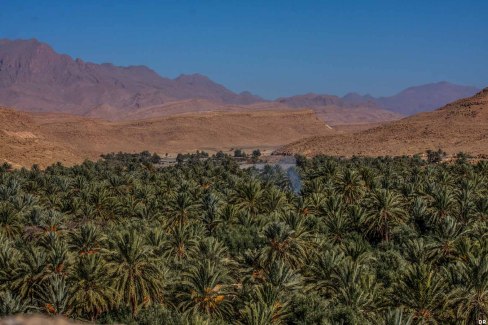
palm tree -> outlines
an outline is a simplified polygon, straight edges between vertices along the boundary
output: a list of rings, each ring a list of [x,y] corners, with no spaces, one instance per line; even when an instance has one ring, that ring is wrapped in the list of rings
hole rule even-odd
[[[198,207],[198,205],[192,198],[188,192],[180,192],[173,196],[169,204],[167,217],[170,223],[170,224],[174,225],[178,224],[182,225],[187,223],[190,218],[194,216],[194,214]]]
[[[377,175],[374,170],[368,167],[364,167],[359,169],[359,173],[361,177],[364,182],[366,188],[370,190],[374,190],[377,186],[377,181],[376,179]]]
[[[434,190],[432,194],[432,216],[434,222],[438,222],[443,219],[447,216],[451,214],[453,210],[455,202],[455,199],[453,194],[448,188],[444,187],[440,187]]]
[[[265,266],[264,271],[264,283],[272,286],[276,292],[283,298],[294,291],[302,288],[302,278],[297,271],[292,269],[281,262],[274,262],[270,264]]]
[[[474,202],[475,196],[473,188],[475,187],[472,181],[466,180],[461,183],[461,188],[455,196],[456,200],[457,209],[457,213],[458,219],[463,220],[461,221],[468,222],[475,214],[476,210],[475,201]]]
[[[20,297],[12,295],[10,291],[0,292],[0,316],[4,317],[18,314],[22,314],[28,312],[32,307],[28,305],[26,301],[22,300]]]
[[[433,238],[433,243],[431,246],[433,256],[435,256],[437,260],[441,261],[448,260],[446,261],[457,259],[457,254],[456,247],[459,241],[466,237],[471,233],[469,229],[464,229],[464,227],[460,224],[455,221],[453,217],[447,216],[444,220],[440,221],[441,223],[435,228],[435,232]]]
[[[351,260],[345,260],[340,264],[338,268],[334,270],[331,281],[335,285],[331,288],[334,293],[332,300],[337,304],[345,306],[353,311],[357,318],[363,322],[373,322],[377,317],[384,298],[384,293],[381,284],[376,280],[374,275],[370,273],[365,265]]]
[[[344,261],[345,257],[343,253],[332,249],[323,252],[315,257],[312,261],[305,280],[308,290],[312,290],[318,292],[322,296],[326,298],[331,298],[336,284],[332,280],[333,273]]]
[[[224,223],[229,224],[233,223],[237,217],[239,211],[235,205],[231,204],[225,204],[221,210],[220,213],[220,218]]]
[[[136,314],[140,307],[153,301],[161,301],[163,292],[163,281],[164,273],[161,263],[151,255],[150,249],[144,245],[141,237],[136,235],[134,231],[120,232],[113,235],[109,242],[109,250],[106,251],[107,268],[111,284],[115,291],[119,302],[124,305],[129,307],[133,316]]]
[[[248,213],[252,216],[256,216],[261,210],[263,196],[264,192],[258,180],[253,179],[248,182],[238,185],[235,192],[233,197],[233,201],[238,208]]]
[[[397,194],[389,190],[382,189],[375,192],[369,202],[369,208],[370,212],[362,221],[366,228],[367,233],[371,235],[377,235],[384,240],[388,242],[390,238],[393,227],[405,221],[406,219],[406,214],[402,202],[401,197]]]
[[[242,319],[238,324],[249,325],[258,325],[281,324],[285,323],[281,320],[283,317],[279,309],[281,306],[273,304],[271,306],[263,302],[252,302],[247,304],[243,311],[241,311],[241,315]]]
[[[202,203],[203,214],[200,218],[205,228],[208,235],[213,235],[217,227],[222,221],[220,218],[220,208],[221,202],[219,198],[215,195],[211,193],[207,193],[203,198]]]
[[[0,233],[2,233],[9,238],[12,238],[20,232],[20,223],[19,216],[16,210],[12,206],[12,205],[8,203],[2,202],[0,205]]]
[[[150,165],[148,153],[138,154],[118,153],[96,162],[86,162],[75,167],[52,166],[45,169],[0,170],[0,313],[31,312],[30,305],[39,312],[64,315],[84,320],[125,323],[218,324],[234,323],[249,324],[319,323],[330,324],[470,324],[488,317],[488,190],[487,163],[450,163],[428,164],[418,157],[344,158],[327,157],[297,158],[304,186],[299,194],[288,187],[285,173],[276,167],[244,170],[224,154],[203,159],[201,154],[184,156],[178,165],[161,168]]]
[[[475,215],[477,219],[483,220],[484,218],[488,218],[488,197],[481,197],[481,198],[477,200],[476,205]]]
[[[232,287],[229,283],[230,279],[224,269],[217,267],[216,264],[207,260],[201,262],[196,265],[192,265],[183,275],[182,282],[184,289],[179,296],[181,300],[180,306],[183,310],[215,316],[221,318],[231,314],[232,310],[231,298],[233,297],[232,292]]]
[[[197,244],[200,237],[197,231],[194,226],[186,224],[178,224],[173,227],[169,229],[167,238],[163,242],[160,250],[164,256],[168,257],[174,260],[179,262],[188,258],[192,250]]]
[[[40,226],[39,224],[41,230],[44,235],[52,234],[61,235],[65,230],[65,215],[60,213],[55,210],[49,210],[45,213],[41,213]]]
[[[471,324],[476,323],[480,320],[487,319],[488,315],[488,254],[485,247],[481,252],[472,252],[475,254],[469,254],[466,263],[458,263],[455,273],[461,277],[456,289],[452,292],[451,296],[453,300],[453,304],[457,306],[457,315],[460,321],[464,324]]]
[[[197,244],[191,248],[191,253],[194,259],[207,260],[220,264],[229,264],[230,260],[228,254],[228,250],[226,246],[220,241],[213,237],[206,237],[195,243]]]
[[[364,185],[359,174],[355,170],[348,168],[340,174],[337,184],[337,191],[343,196],[345,203],[350,204],[357,202],[361,197],[363,193],[363,189]]]
[[[336,243],[340,243],[350,232],[351,226],[353,225],[342,202],[341,198],[337,197],[333,197],[328,200],[321,210],[321,214],[324,214],[323,222],[327,230],[327,237],[331,242]]]
[[[12,284],[15,289],[23,299],[26,299],[30,304],[34,304],[34,299],[39,285],[48,277],[47,264],[47,257],[45,251],[33,246],[29,246],[23,250],[15,280]]]
[[[90,190],[89,194],[89,198],[90,205],[94,208],[95,212],[95,216],[101,219],[106,219],[109,213],[110,209],[110,201],[111,199],[109,191],[104,187],[95,186]]]
[[[278,291],[268,284],[257,287],[254,291],[255,298],[250,301],[241,312],[242,321],[238,324],[253,325],[284,324],[285,324],[285,320],[288,315],[288,303],[280,300]]]
[[[263,231],[263,237],[266,241],[267,245],[262,250],[262,257],[266,263],[271,263],[274,261],[282,261],[293,267],[297,267],[303,264],[304,260],[307,255],[307,242],[303,241],[302,238],[307,233],[298,233],[290,228],[289,226],[281,222],[271,222]]]
[[[272,188],[264,193],[264,200],[263,205],[264,211],[268,214],[272,214],[279,215],[285,213],[288,207],[288,204],[286,196],[284,192],[275,187],[270,187]]]
[[[68,249],[66,243],[59,238],[53,234],[51,235],[55,237],[48,244],[46,247],[48,249],[47,258],[47,262],[46,271],[51,275],[66,275],[69,264],[69,254]]]
[[[421,197],[416,197],[411,204],[411,206],[409,209],[410,214],[414,221],[417,228],[422,234],[426,233],[429,227],[428,222],[430,215],[428,209],[428,205],[425,199]]]
[[[113,291],[109,284],[107,277],[106,265],[99,255],[83,255],[78,258],[73,271],[69,279],[72,284],[69,304],[77,315],[82,316],[87,315],[90,320],[95,320],[102,312],[107,311],[110,306],[114,296]]]
[[[69,245],[70,249],[76,252],[80,255],[88,255],[95,254],[100,251],[103,238],[100,232],[97,227],[92,224],[85,224],[75,231],[70,233],[70,238]]]
[[[426,242],[425,238],[414,238],[416,239],[411,239],[403,243],[401,247],[402,254],[404,259],[413,264],[423,264],[432,262],[435,256],[432,255],[433,250],[432,248],[432,244]]]
[[[413,317],[414,320],[419,323],[423,322],[428,323],[440,323],[443,306],[447,303],[446,299],[447,295],[447,283],[443,274],[434,269],[431,264],[420,264],[422,265],[413,264],[407,268],[402,279],[398,284],[396,290],[396,297],[399,301]]]
[[[20,258],[20,253],[13,247],[13,243],[8,240],[5,236],[0,233],[0,239],[2,243],[0,246],[0,289],[10,289],[10,287],[18,275],[18,266]]]
[[[396,308],[398,309],[389,309],[387,313],[386,312],[384,325],[409,325],[413,324],[413,317],[411,314],[410,316],[406,315],[405,314],[401,308]]]
[[[69,289],[67,286],[66,281],[64,277],[60,275],[55,275],[45,282],[44,282],[39,286],[38,291],[39,296],[38,300],[39,305],[43,308],[45,312],[51,315],[60,315],[69,316],[71,312],[70,307],[68,303],[69,297]]]

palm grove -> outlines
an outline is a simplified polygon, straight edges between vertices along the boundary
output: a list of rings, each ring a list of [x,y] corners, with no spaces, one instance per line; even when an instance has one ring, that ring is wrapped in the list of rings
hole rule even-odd
[[[463,159],[451,164],[426,162],[418,158],[298,158],[298,167],[303,183],[300,193],[295,194],[285,173],[276,167],[242,170],[231,157],[221,154],[203,159],[198,155],[187,155],[174,166],[159,168],[154,156],[119,154],[69,168],[56,164],[43,171],[36,168],[13,171],[5,164],[0,172],[0,316],[22,313],[43,313],[103,323],[178,324],[472,324],[488,317],[488,239],[486,235],[488,211],[488,162],[468,163]]]

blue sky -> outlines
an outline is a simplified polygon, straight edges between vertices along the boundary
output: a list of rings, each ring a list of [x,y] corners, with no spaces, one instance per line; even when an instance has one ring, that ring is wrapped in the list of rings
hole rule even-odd
[[[488,87],[488,0],[400,1],[395,0],[263,1],[144,1],[78,0],[60,1],[0,0],[0,38],[35,38],[50,44],[56,51],[96,63],[111,62],[118,65],[147,65],[162,75],[173,78],[182,73],[201,73],[235,91],[249,90],[267,98],[310,92],[342,95],[350,91],[369,93],[376,96],[393,94],[409,86],[445,80],[456,83],[481,87]]]

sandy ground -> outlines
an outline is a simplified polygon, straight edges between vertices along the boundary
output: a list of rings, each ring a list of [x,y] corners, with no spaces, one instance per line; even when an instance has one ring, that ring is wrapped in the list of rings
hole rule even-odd
[[[178,153],[193,152],[197,150],[204,150],[210,153],[214,153],[220,150],[230,152],[237,148],[243,149],[250,152],[258,148],[265,152],[270,152],[287,143],[309,136],[330,134],[336,132],[329,127],[310,110],[291,110],[273,111],[261,110],[245,112],[212,112],[192,113],[133,121],[109,121],[72,115],[48,113],[25,113],[7,109],[0,109],[0,161],[6,161],[17,167],[38,164],[43,167],[59,161],[66,165],[79,163],[86,159],[98,159],[101,153],[118,152],[139,152],[145,150],[156,152],[162,156],[174,156]]]

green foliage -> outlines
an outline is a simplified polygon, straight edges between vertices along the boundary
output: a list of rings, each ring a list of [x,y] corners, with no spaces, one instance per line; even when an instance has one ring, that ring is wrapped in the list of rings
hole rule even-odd
[[[246,158],[247,156],[247,154],[241,149],[235,149],[234,152],[234,157],[239,158]]]
[[[455,163],[443,162],[443,152],[429,152],[427,162],[418,157],[336,158],[322,156],[311,159],[296,156],[301,185],[300,193],[294,193],[286,173],[277,167],[241,170],[233,158],[221,152],[211,157],[206,152],[178,156],[178,165],[159,167],[160,157],[152,153],[106,155],[98,162],[87,162],[70,168],[57,164],[43,171],[38,168],[14,170],[8,165],[0,166],[0,316],[31,312],[38,312],[103,323],[146,324],[473,324],[488,317],[488,162],[472,163],[461,153]],[[243,157],[242,150],[234,156]],[[251,157],[259,158],[257,150]]]
[[[446,156],[447,154],[443,151],[440,149],[439,149],[436,151],[428,150],[427,153],[427,161],[430,163],[438,163],[442,161]]]

